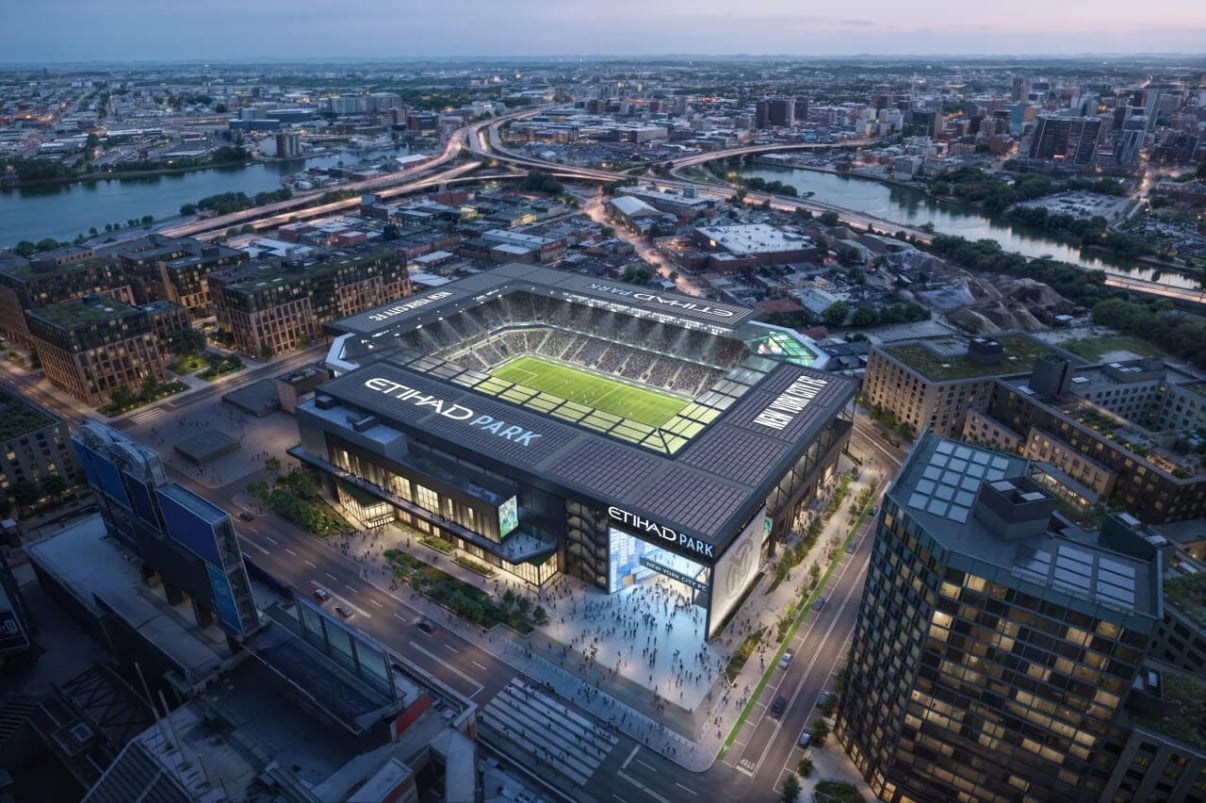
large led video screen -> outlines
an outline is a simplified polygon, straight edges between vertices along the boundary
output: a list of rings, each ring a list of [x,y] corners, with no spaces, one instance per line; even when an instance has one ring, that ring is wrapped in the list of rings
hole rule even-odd
[[[199,514],[187,508],[160,489],[156,489],[167,532],[174,539],[211,565],[222,566],[213,525]],[[188,491],[179,490],[184,493]]]
[[[517,497],[513,496],[507,500],[498,508],[499,516],[499,535],[500,539],[506,536],[518,527],[518,508]]]
[[[713,636],[739,601],[755,577],[761,560],[761,542],[767,527],[767,519],[764,508],[747,526],[721,557],[714,568],[709,615],[709,638]]]
[[[609,574],[608,591],[612,593],[647,580],[655,574],[661,574],[681,582],[697,590],[706,590],[706,570],[705,566],[612,526],[609,530]]]
[[[213,595],[213,601],[216,614],[229,631],[239,636],[245,635],[239,615],[236,601],[228,578],[221,572],[212,566],[207,566],[207,570]]]
[[[127,510],[131,508],[118,468],[105,457],[82,444],[78,444],[78,451],[85,466],[87,475],[105,494]]]

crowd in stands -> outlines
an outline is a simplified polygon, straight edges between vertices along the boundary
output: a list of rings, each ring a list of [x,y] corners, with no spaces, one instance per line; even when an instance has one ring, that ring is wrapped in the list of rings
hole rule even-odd
[[[667,324],[535,294],[521,292],[505,295],[400,336],[403,354],[436,356],[479,371],[487,371],[515,356],[537,355],[692,397],[703,392],[743,359],[747,351],[741,342]]]

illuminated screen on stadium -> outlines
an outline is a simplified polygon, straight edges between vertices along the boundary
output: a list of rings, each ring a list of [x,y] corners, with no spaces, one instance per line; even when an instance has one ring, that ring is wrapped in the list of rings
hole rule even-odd
[[[645,541],[622,530],[612,527],[609,531],[609,573],[608,592],[613,593],[627,587],[639,584],[656,574],[660,574],[683,583],[698,591],[707,591],[708,567],[669,551],[656,544]]]
[[[502,538],[506,536],[518,527],[518,508],[517,497],[513,496],[507,500],[498,508],[499,516],[499,537]]]

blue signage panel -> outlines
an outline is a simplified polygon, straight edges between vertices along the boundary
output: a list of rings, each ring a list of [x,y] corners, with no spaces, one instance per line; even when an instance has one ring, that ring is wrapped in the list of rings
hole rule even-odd
[[[171,537],[211,565],[220,566],[221,562],[215,533],[213,525],[198,513],[190,510],[166,494],[160,489],[156,490],[166,530]]]
[[[218,617],[225,626],[227,630],[240,636],[244,635],[236,601],[228,579],[224,574],[212,566],[206,566],[213,594],[214,609]]]

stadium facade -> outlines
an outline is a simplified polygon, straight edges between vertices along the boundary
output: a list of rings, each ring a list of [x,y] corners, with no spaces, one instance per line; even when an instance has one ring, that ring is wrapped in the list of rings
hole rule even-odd
[[[822,482],[832,474],[851,431],[855,382],[822,371],[829,357],[798,333],[756,322],[753,309],[514,263],[329,324],[336,336],[327,359],[335,377],[296,409],[301,441],[292,454],[325,473],[331,493],[366,525],[399,522],[502,572],[542,586],[563,572],[614,593],[657,576],[671,578],[688,598],[707,611],[707,635],[714,635]]]

